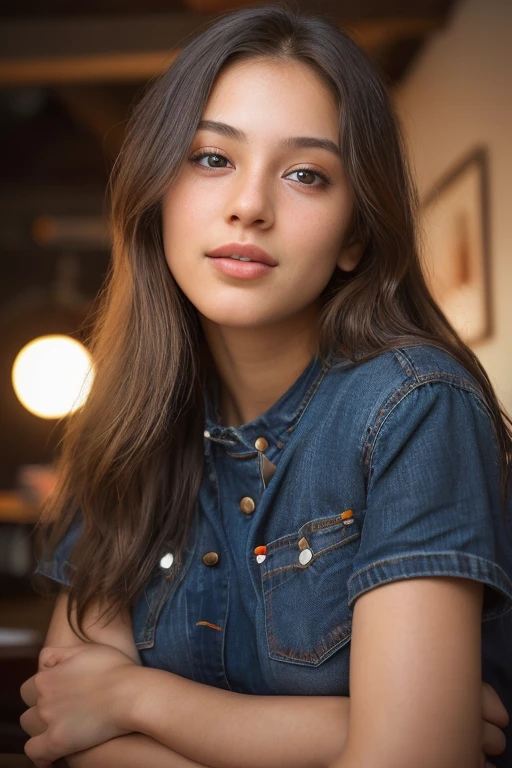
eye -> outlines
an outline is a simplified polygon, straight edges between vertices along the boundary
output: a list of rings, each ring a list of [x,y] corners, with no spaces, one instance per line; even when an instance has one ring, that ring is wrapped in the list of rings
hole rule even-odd
[[[203,165],[200,161],[207,158],[214,158],[214,163],[221,163],[224,161],[229,162],[226,157],[216,151],[206,151],[204,150],[194,154],[189,158],[189,162],[200,166],[208,170],[212,171],[216,168],[225,168],[226,166],[217,164],[213,165]],[[306,167],[302,167],[286,175],[287,177],[296,174],[305,174],[311,177],[316,177],[320,179],[320,183],[316,184],[310,183],[304,183],[300,179],[301,186],[318,187],[323,187],[332,183],[328,177],[323,173],[314,169]]]
[[[205,158],[214,158],[218,161],[223,161],[224,159],[227,163],[227,158],[217,152],[211,152],[203,151],[192,155],[189,159],[189,161],[194,164],[201,165],[201,167],[211,170],[215,168],[224,167],[226,166],[214,165],[215,166],[207,165],[202,165],[199,161]]]
[[[315,185],[313,184],[306,184],[303,186],[314,186],[321,187],[331,183],[328,177],[323,173],[317,170],[314,170],[310,168],[304,167],[296,170],[287,175],[300,174],[308,174],[311,176],[317,176],[321,181],[321,183]]]

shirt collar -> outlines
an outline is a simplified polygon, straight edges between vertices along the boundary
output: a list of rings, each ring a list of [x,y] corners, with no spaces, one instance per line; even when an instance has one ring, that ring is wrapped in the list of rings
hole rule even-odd
[[[324,362],[316,353],[301,374],[283,395],[265,412],[251,422],[236,427],[219,425],[220,415],[217,409],[218,399],[218,383],[216,377],[212,376],[205,389],[204,401],[205,415],[205,438],[225,445],[231,453],[246,453],[255,449],[255,441],[263,436],[268,443],[282,448],[297,425],[306,408],[328,370],[334,361],[331,355]]]

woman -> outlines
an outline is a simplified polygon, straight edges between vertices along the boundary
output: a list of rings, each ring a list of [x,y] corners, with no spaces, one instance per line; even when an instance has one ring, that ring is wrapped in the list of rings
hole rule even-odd
[[[91,343],[97,374],[86,406],[68,420],[56,490],[46,507],[51,531],[36,571],[61,584],[38,675],[24,683],[26,752],[40,767],[66,754],[69,766],[350,766],[467,768],[503,752],[512,680],[512,551],[506,513],[512,435],[485,372],[451,327],[427,290],[418,259],[417,199],[397,125],[384,87],[356,43],[325,21],[278,6],[227,13],[183,49],[169,70],[151,86],[132,116],[111,186],[113,262]]]

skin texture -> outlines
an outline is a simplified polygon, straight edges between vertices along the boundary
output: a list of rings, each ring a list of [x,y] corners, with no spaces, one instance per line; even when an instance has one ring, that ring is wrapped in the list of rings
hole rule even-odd
[[[363,253],[359,242],[349,243],[349,229],[353,208],[352,193],[341,158],[322,148],[280,150],[278,140],[295,135],[329,139],[338,145],[338,109],[331,94],[315,73],[300,64],[254,61],[232,65],[219,77],[202,119],[223,122],[242,130],[248,137],[244,143],[209,130],[196,132],[188,157],[201,150],[226,157],[220,162],[205,156],[199,165],[187,162],[162,203],[165,257],[176,282],[200,313],[200,319],[221,380],[221,409],[225,423],[236,425],[247,423],[272,406],[306,367],[316,347],[316,322],[319,310],[318,298],[336,268],[352,271]],[[237,279],[217,271],[204,255],[224,243],[247,242],[262,247],[279,263],[264,276],[250,280]],[[304,167],[326,174],[331,183],[321,187],[321,178],[296,172]]]
[[[388,583],[366,592],[356,600],[353,616],[350,669],[350,718],[348,738],[344,749],[331,768],[351,768],[356,765],[362,768],[479,768],[482,736],[480,716],[481,654],[481,621],[483,585],[470,579],[446,577],[422,577]]]

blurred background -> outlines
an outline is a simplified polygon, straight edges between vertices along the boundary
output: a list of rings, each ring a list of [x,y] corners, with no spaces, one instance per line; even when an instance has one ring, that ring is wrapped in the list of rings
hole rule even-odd
[[[41,504],[52,485],[52,472],[65,415],[84,402],[93,369],[83,342],[88,313],[104,279],[109,263],[109,234],[104,215],[104,194],[109,173],[121,144],[129,110],[148,79],[162,70],[201,27],[219,13],[245,5],[266,4],[207,0],[59,0],[4,0],[0,14],[0,701],[0,753],[22,754],[26,737],[17,720],[25,707],[19,697],[19,685],[34,673],[53,604],[33,591],[30,578],[34,565],[32,532]],[[484,365],[504,406],[512,413],[511,325],[512,161],[512,2],[501,0],[296,0],[296,7],[328,15],[359,42],[383,77],[402,122],[422,202],[425,264],[435,297]]]

